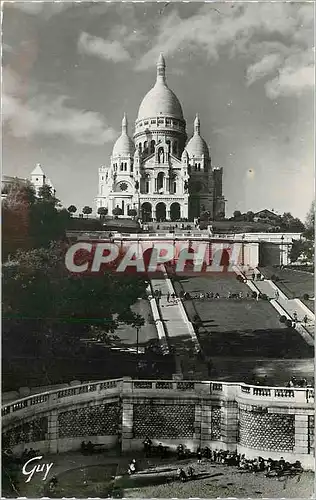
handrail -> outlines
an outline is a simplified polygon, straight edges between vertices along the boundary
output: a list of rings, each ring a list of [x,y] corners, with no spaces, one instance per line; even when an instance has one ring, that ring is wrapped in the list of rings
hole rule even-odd
[[[43,393],[30,396],[14,401],[2,406],[2,415],[5,416],[28,407],[39,405],[50,401],[55,402],[64,398],[94,392],[101,392],[111,390],[116,388],[123,391],[125,383],[128,392],[152,390],[159,392],[159,390],[186,391],[192,391],[197,394],[202,393],[205,395],[220,395],[220,393],[236,398],[258,399],[262,402],[267,401],[275,401],[289,400],[294,403],[303,403],[313,404],[314,400],[314,388],[310,387],[303,388],[299,388],[256,386],[245,384],[241,382],[236,383],[232,382],[184,380],[179,381],[173,380],[134,380],[127,378],[122,378],[82,384],[67,388],[49,391]]]

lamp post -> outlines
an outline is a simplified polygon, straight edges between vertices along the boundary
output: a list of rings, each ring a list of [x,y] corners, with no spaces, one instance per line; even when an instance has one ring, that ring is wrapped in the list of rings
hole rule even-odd
[[[284,235],[282,235],[281,240],[281,266],[282,268],[284,264],[283,259],[283,249]]]
[[[241,263],[243,267],[244,265],[244,246],[245,234],[243,234],[242,237],[242,253],[241,257],[242,261]]]
[[[136,372],[138,375],[139,368],[138,364],[139,358],[139,333],[140,327],[138,326],[136,326]]]

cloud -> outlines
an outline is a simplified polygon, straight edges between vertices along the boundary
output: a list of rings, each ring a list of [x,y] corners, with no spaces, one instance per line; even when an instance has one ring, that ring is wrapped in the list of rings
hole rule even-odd
[[[50,0],[45,0],[41,1],[4,2],[5,7],[12,7],[20,10],[30,15],[36,16],[41,15],[48,20],[53,16],[72,6],[72,0],[66,0],[62,1],[54,2]]]
[[[62,96],[52,99],[42,96],[37,96],[25,102],[19,96],[20,85],[17,75],[5,68],[3,72],[3,84],[2,107],[5,128],[15,137],[52,136],[57,136],[72,140],[77,143],[86,144],[101,145],[107,142],[112,141],[118,136],[117,132],[107,125],[101,114],[95,112],[73,108],[67,105],[67,96]]]
[[[313,11],[314,7],[312,3],[264,3],[217,4],[217,9],[210,4],[201,6],[190,18],[181,18],[177,11],[177,7],[167,16],[159,26],[151,48],[140,58],[135,70],[144,70],[155,65],[158,56],[161,51],[166,55],[178,54],[184,50],[194,53],[204,52],[210,61],[216,61],[223,49],[229,50],[232,57],[238,54],[246,56],[251,61],[246,73],[246,82],[250,85],[264,77],[269,77],[270,81],[265,86],[268,97],[273,98],[277,95],[297,95],[306,90],[313,88],[313,82],[310,76],[314,61],[305,62],[313,44]],[[296,59],[295,69],[292,64],[293,55]]]
[[[279,54],[269,54],[264,56],[261,60],[248,67],[247,72],[247,82],[249,86],[259,79],[264,77],[275,71],[278,67],[279,68],[282,61],[282,56]]]
[[[130,60],[130,56],[128,52],[119,41],[115,41],[105,40],[101,38],[90,35],[88,33],[82,32],[79,38],[78,43],[78,49],[80,53],[94,55],[101,58],[106,60],[110,60],[114,62],[122,62]]]

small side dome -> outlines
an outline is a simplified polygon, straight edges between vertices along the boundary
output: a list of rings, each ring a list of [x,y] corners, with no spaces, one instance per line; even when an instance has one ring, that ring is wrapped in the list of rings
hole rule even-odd
[[[186,146],[186,150],[190,158],[195,157],[200,157],[204,155],[206,159],[209,159],[209,151],[208,147],[206,143],[200,134],[200,120],[197,114],[194,123],[194,134]]]
[[[121,135],[117,140],[114,145],[112,153],[112,156],[125,156],[134,155],[135,146],[132,140],[128,135],[127,128],[128,130],[128,124],[127,119],[125,113],[122,120],[122,131]]]

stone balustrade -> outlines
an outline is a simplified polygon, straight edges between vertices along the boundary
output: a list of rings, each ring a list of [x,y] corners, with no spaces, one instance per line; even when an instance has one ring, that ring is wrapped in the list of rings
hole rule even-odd
[[[45,405],[50,405],[52,401],[59,402],[66,398],[80,399],[82,395],[90,394],[95,398],[103,398],[106,393],[113,391],[118,394],[122,393],[135,393],[148,391],[157,393],[158,398],[160,391],[164,391],[181,392],[180,396],[184,391],[205,396],[220,395],[236,399],[250,399],[259,400],[263,403],[291,401],[293,403],[313,405],[314,401],[314,388],[282,388],[246,385],[241,383],[192,381],[187,380],[181,381],[169,380],[133,380],[126,378],[122,379],[108,380],[83,384],[73,387],[38,394],[21,399],[2,406],[2,416],[5,417],[12,414],[23,413],[26,408]]]

